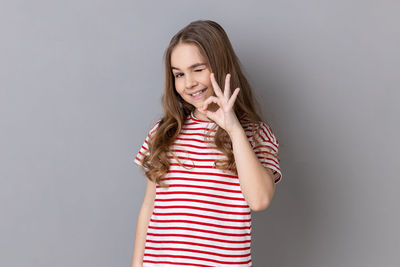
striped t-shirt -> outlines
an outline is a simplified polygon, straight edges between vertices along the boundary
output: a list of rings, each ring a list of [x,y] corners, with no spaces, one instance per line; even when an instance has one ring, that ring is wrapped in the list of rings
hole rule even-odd
[[[150,219],[147,232],[143,262],[143,266],[252,266],[251,255],[251,211],[241,191],[238,176],[230,171],[224,171],[214,167],[214,159],[226,159],[225,155],[217,149],[210,138],[205,139],[205,135],[211,136],[215,134],[216,128],[210,133],[206,132],[214,126],[219,127],[214,122],[197,119],[192,112],[188,117],[178,138],[170,148],[167,154],[170,159],[170,170],[163,178],[164,183],[169,184],[169,188],[163,188],[157,185],[153,212]],[[270,127],[261,121],[261,139],[259,144],[255,147],[249,123],[243,125],[251,145],[262,165],[271,169],[274,174],[275,183],[279,182],[282,176],[279,166],[279,159],[273,155],[278,151],[279,144]],[[152,134],[157,130],[159,120],[150,130],[134,161],[140,165],[145,153],[148,153],[148,143]],[[170,152],[174,153],[185,167],[180,166]]]

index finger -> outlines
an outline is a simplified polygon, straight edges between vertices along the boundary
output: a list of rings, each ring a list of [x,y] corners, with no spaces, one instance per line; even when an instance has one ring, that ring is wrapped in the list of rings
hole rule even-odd
[[[225,80],[224,93],[225,96],[228,100],[230,97],[230,80],[231,76],[229,72],[226,76]]]
[[[215,92],[218,97],[223,97],[223,96],[222,92],[215,79],[215,77],[214,73],[211,73],[210,75],[210,79],[213,86]]]

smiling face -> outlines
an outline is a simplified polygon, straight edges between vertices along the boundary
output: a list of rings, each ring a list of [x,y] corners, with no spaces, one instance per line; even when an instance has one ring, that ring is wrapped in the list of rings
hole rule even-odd
[[[175,87],[180,96],[188,103],[192,104],[196,109],[194,113],[197,118],[209,120],[198,111],[208,97],[214,95],[214,92],[210,78],[211,71],[207,62],[201,54],[197,46],[192,44],[185,44],[181,43],[174,48],[171,54],[171,70],[173,74]]]

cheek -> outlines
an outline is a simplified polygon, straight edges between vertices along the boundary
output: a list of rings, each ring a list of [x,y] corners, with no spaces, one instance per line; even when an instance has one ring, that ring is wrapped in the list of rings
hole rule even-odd
[[[206,75],[202,77],[201,82],[203,84],[207,85],[211,85],[211,79],[207,76]]]
[[[183,86],[181,80],[176,80],[174,84],[175,84],[176,91],[179,93],[182,93],[183,91]]]
[[[208,83],[211,83],[211,77],[210,79],[211,72],[210,71],[206,71],[202,74],[205,76],[203,76],[205,81]]]

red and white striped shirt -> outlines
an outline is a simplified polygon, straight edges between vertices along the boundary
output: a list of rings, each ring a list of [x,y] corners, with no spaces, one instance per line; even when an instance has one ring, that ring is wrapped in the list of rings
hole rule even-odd
[[[208,130],[213,126],[219,127],[214,122],[200,120],[195,118],[193,112],[188,117],[178,138],[170,148],[168,155],[171,163],[169,172],[162,179],[170,188],[163,188],[157,185],[153,212],[148,227],[143,262],[143,266],[252,266],[251,255],[251,211],[241,191],[238,176],[230,171],[223,171],[214,167],[214,159],[226,159],[225,155],[217,149],[210,138],[205,139]],[[282,176],[279,166],[279,159],[275,157],[273,153],[278,151],[279,144],[270,127],[261,121],[261,132],[262,142],[255,147],[250,125],[243,125],[252,147],[263,166],[270,168],[274,174],[275,183],[279,182]],[[141,165],[144,154],[148,152],[148,141],[159,125],[159,120],[151,129],[135,159],[135,163]],[[184,165],[182,168],[169,152],[173,152]],[[213,129],[211,136],[216,133]]]

